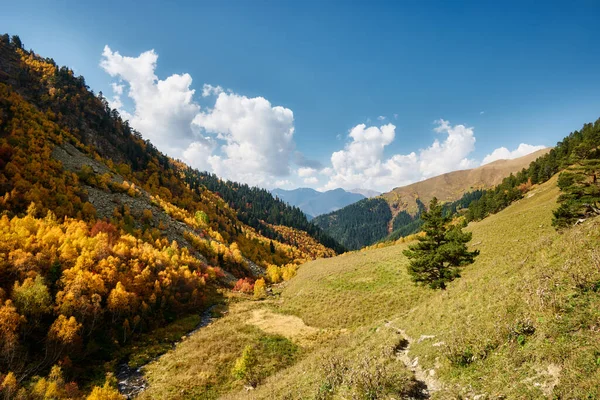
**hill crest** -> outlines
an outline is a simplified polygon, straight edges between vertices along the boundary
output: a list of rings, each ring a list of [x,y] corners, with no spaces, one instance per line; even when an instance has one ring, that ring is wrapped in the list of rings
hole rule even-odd
[[[472,169],[454,171],[405,186],[395,188],[391,191],[381,195],[388,203],[394,217],[403,210],[414,216],[418,211],[417,198],[426,205],[434,196],[445,203],[457,200],[464,194],[470,191],[490,188],[501,183],[504,178],[525,168],[534,160],[548,153],[552,148],[546,148],[518,158],[498,160]]]

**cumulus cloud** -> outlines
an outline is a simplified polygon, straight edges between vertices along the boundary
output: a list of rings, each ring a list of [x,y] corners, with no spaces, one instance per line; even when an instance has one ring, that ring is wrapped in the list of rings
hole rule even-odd
[[[308,167],[301,167],[303,168],[299,168],[297,172],[298,176],[303,177],[310,177],[314,175],[318,172],[316,169]]]
[[[532,145],[521,143],[515,150],[511,151],[505,147],[501,147],[496,149],[491,153],[486,156],[481,163],[482,165],[490,163],[497,160],[504,159],[512,159],[524,156],[534,152],[545,148],[547,146],[539,145]]]
[[[310,178],[306,178],[303,180],[305,184],[312,185],[314,185],[318,183],[319,181],[317,177],[308,177]]]
[[[203,86],[202,97],[208,97],[212,95],[217,95],[225,91],[224,90],[221,86],[213,86],[209,84],[204,84]]]
[[[204,139],[192,142],[183,152],[183,159],[188,165],[201,171],[212,171],[212,167],[209,160],[216,146],[215,141],[208,138],[202,138]]]
[[[192,79],[189,74],[174,74],[163,80],[159,79],[155,73],[158,56],[153,50],[144,52],[137,57],[122,56],[119,52],[113,52],[109,46],[105,46],[100,65],[110,76],[120,79],[128,85],[128,96],[134,101],[135,111],[129,115],[130,122],[145,138],[149,140],[164,152],[179,157],[182,149],[186,147],[196,136],[190,123],[200,110],[200,106],[193,101],[195,91],[191,89]],[[124,88],[120,86],[115,93],[123,92]],[[119,100],[118,104],[121,112],[122,105]]]
[[[111,83],[111,85],[112,89],[115,94],[115,95],[119,95],[119,96],[123,94],[124,86],[123,84],[115,83]]]
[[[387,158],[383,155],[385,147],[392,143],[395,138],[395,125],[390,123],[379,127],[360,124],[351,129],[348,136],[351,140],[344,149],[333,153],[331,157],[332,168],[325,173],[330,178],[322,189],[332,189],[338,187],[349,189],[357,187],[386,191],[393,187],[405,185],[426,178],[450,171],[472,167],[478,164],[467,156],[474,150],[475,140],[473,128],[462,125],[452,126],[448,121],[440,119],[436,123],[435,132],[446,135],[443,141],[436,139],[431,146],[408,154],[397,154]]]
[[[188,74],[174,74],[162,80],[156,74],[158,55],[154,50],[146,51],[135,57],[124,56],[105,45],[100,65],[110,76],[119,80],[111,85],[114,96],[109,102],[112,107],[117,109],[143,137],[150,140],[157,148],[173,157],[181,159],[197,169],[213,172],[222,177],[254,185],[269,187],[278,182],[287,183],[285,177],[290,176],[293,164],[303,168],[322,169],[321,163],[309,159],[295,149],[294,134],[294,116],[292,110],[271,104],[268,100],[262,97],[249,98],[210,84],[203,84],[201,95],[205,98],[216,97],[214,105],[203,110],[194,98],[196,92],[192,88],[192,77]],[[130,112],[123,107],[122,95],[127,95],[132,101],[134,109]]]
[[[432,145],[420,152],[419,160],[422,177],[428,178],[454,170],[471,168],[477,165],[476,161],[466,158],[475,148],[476,141],[473,128],[462,125],[451,126],[448,120],[441,119],[434,122],[439,125],[433,130],[438,133],[445,133],[448,135],[442,143],[436,139]]]
[[[225,178],[262,186],[267,186],[271,177],[281,177],[290,175],[290,161],[295,151],[295,144],[293,139],[294,129],[294,119],[292,110],[279,106],[272,106],[270,102],[262,97],[250,98],[233,93],[227,93],[222,92],[218,95],[215,105],[212,109],[197,114],[193,121],[194,125],[207,133],[216,135],[217,139],[226,142],[220,146],[221,155],[212,155],[208,160],[214,173]]]

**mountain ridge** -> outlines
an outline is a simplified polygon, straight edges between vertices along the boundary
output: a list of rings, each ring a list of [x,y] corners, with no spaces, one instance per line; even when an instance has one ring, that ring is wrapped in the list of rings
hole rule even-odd
[[[381,195],[390,205],[394,218],[400,211],[406,211],[414,216],[418,210],[417,198],[427,205],[434,196],[443,202],[449,202],[457,200],[465,193],[471,191],[490,188],[502,182],[503,178],[526,168],[534,160],[548,153],[552,148],[548,147],[514,159],[502,159],[471,169],[453,171],[404,186],[395,188]]]
[[[341,188],[334,189],[322,192],[316,190],[311,188],[300,188],[289,190],[277,188],[271,191],[271,193],[291,205],[299,208],[311,218],[324,214],[335,211],[345,206],[361,200],[366,197],[361,194],[349,192]]]
[[[534,160],[550,152],[550,147],[519,158],[510,160],[499,160],[473,169],[454,171],[405,186],[396,188],[379,196],[362,200],[331,213],[322,215],[312,221],[350,249],[357,249],[383,239],[395,232],[413,233],[419,228],[418,215],[434,196],[446,203],[457,201],[469,193],[478,194],[483,189],[488,189],[502,182],[505,177],[519,172],[530,165]]]

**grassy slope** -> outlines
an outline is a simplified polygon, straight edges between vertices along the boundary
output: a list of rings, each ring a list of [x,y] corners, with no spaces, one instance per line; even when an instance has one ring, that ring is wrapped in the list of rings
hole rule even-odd
[[[464,270],[463,277],[451,284],[445,292],[414,287],[405,272],[406,260],[402,254],[404,244],[315,261],[304,265],[282,293],[280,301],[253,305],[297,316],[307,324],[320,330],[308,340],[304,338],[301,355],[291,366],[271,375],[254,391],[246,392],[237,384],[227,383],[219,392],[229,398],[314,398],[323,382],[327,361],[334,355],[356,363],[367,355],[379,358],[398,342],[398,336],[386,327],[386,319],[416,339],[410,349],[410,357],[418,357],[420,365],[442,381],[445,388],[433,394],[433,398],[452,398],[485,394],[492,398],[547,398],[600,398],[597,384],[600,380],[600,295],[596,292],[600,286],[600,219],[589,221],[561,235],[549,225],[558,192],[555,178],[531,191],[529,196],[499,213],[468,227],[473,233],[472,246],[482,250],[476,262]],[[177,374],[186,374],[191,365],[206,365],[219,358],[214,355],[207,359],[190,351],[172,353],[182,369]],[[410,384],[409,373],[400,362],[389,356],[383,362],[391,375],[406,385]],[[219,322],[224,332],[252,318],[234,313]],[[165,371],[162,360],[151,368],[150,379],[155,394],[164,389],[156,376]],[[226,370],[241,351],[241,344],[234,348],[220,347]],[[217,345],[217,338],[208,331],[198,333],[197,340]]]
[[[405,210],[414,215],[419,210],[415,199],[419,199],[427,206],[434,196],[443,201],[456,201],[465,193],[477,189],[491,188],[501,183],[504,178],[523,169],[528,167],[530,163],[549,152],[551,148],[546,148],[518,158],[509,160],[499,160],[473,169],[454,171],[405,186],[396,188],[391,191],[381,195],[390,205],[394,216],[399,212]],[[397,203],[397,207],[392,206]]]

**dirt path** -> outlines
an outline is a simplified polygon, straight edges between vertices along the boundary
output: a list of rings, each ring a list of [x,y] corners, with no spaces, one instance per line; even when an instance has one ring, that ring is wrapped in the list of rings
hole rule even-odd
[[[411,358],[409,354],[411,344],[415,341],[404,330],[394,326],[391,321],[387,321],[385,326],[393,330],[402,336],[406,344],[397,349],[396,355],[398,360],[402,361],[407,368],[413,372],[417,381],[422,382],[426,387],[424,395],[428,397],[433,393],[443,389],[443,385],[435,376],[435,370],[424,370],[419,363],[418,357]]]

